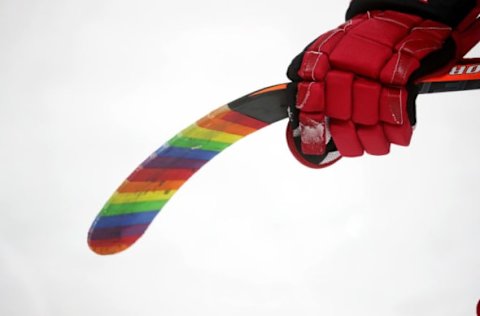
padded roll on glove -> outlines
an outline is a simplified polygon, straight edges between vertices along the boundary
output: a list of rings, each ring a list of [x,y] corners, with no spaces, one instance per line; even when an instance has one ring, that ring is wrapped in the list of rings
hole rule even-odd
[[[424,76],[445,72],[465,55],[480,40],[480,27],[478,17],[480,5],[478,0],[452,1],[439,0],[435,1],[353,0],[350,5],[345,23],[319,37],[292,61],[287,73],[292,82],[288,87],[290,119],[287,130],[287,142],[294,156],[304,165],[314,168],[321,168],[332,164],[342,157],[356,157],[367,153],[373,155],[384,155],[389,153],[391,144],[409,146],[416,121],[415,102],[418,93],[413,82]]]

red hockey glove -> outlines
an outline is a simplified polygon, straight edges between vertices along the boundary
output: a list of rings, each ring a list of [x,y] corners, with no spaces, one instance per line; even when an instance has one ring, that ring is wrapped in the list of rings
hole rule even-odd
[[[389,153],[391,143],[406,146],[410,144],[413,128],[416,122],[415,111],[415,101],[417,94],[414,81],[426,75],[443,72],[465,55],[479,41],[480,31],[478,20],[479,5],[477,1],[476,7],[460,22],[453,26],[411,14],[397,11],[369,11],[358,14],[339,27],[320,36],[294,59],[288,70],[288,76],[293,82],[288,86],[291,105],[289,109],[290,119],[287,131],[287,138],[290,149],[298,160],[309,167],[320,168],[332,164],[342,156],[351,157],[361,156],[364,152],[374,155],[384,155]]]

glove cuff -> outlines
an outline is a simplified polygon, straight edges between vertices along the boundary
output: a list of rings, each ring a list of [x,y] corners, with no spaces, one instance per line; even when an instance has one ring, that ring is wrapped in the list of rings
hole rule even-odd
[[[478,5],[477,0],[352,0],[346,14],[346,19],[348,20],[357,15],[372,10],[392,10],[412,14],[448,25],[454,28],[467,17],[470,12]]]

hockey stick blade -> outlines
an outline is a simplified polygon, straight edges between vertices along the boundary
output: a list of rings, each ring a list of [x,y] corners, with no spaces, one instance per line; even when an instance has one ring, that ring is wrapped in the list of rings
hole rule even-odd
[[[286,84],[280,84],[254,92],[221,107],[199,120],[176,135],[144,161],[118,188],[104,206],[94,221],[88,233],[88,244],[94,252],[104,255],[118,253],[128,248],[141,237],[157,215],[169,200],[184,183],[204,165],[223,150],[242,138],[262,128],[287,117],[287,103]],[[420,93],[455,91],[480,88],[480,63],[475,64],[464,64],[455,66],[449,74],[441,77],[433,77],[422,80],[416,84]]]

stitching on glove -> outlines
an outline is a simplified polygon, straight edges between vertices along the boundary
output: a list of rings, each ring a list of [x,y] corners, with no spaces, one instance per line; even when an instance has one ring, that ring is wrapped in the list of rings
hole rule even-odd
[[[308,100],[311,94],[311,88],[314,83],[315,82],[310,82],[307,88],[307,91],[305,95],[304,99],[301,103],[296,106],[298,109],[302,109],[304,107]]]
[[[391,111],[392,118],[393,118],[396,124],[401,125],[403,124],[403,113],[402,109],[403,99],[403,89],[400,89],[399,100],[399,104],[398,101],[396,105],[395,105],[389,102],[389,106]],[[392,96],[396,99],[394,94],[391,93],[392,90],[388,89],[390,90],[387,90],[387,96],[390,101]]]
[[[407,29],[409,28],[409,26],[405,24],[388,18],[376,16],[374,16],[374,19],[382,20],[387,22],[391,22],[390,23],[398,25]]]
[[[397,56],[397,60],[395,65],[394,70],[392,73],[392,75],[390,80],[390,84],[393,84],[395,77],[395,76],[397,73],[400,62],[402,51],[402,50],[408,41],[404,42],[400,48],[399,48]],[[405,74],[404,72],[402,79],[405,79]]]
[[[437,30],[448,31],[452,31],[452,28],[450,27],[424,27],[418,26],[420,27],[415,27],[411,30],[412,32],[416,30]]]
[[[320,51],[312,51],[309,53],[317,54],[317,57],[314,64],[312,69],[311,74],[313,81],[316,81],[315,72],[315,70],[320,59],[320,58],[324,53]],[[325,41],[324,42],[325,44]]]
[[[408,48],[404,48],[403,51],[413,54],[416,54],[414,53],[422,51],[427,50],[433,50],[431,49],[436,50],[441,48],[440,44],[435,46],[428,47],[426,48],[418,49],[414,51]]]

